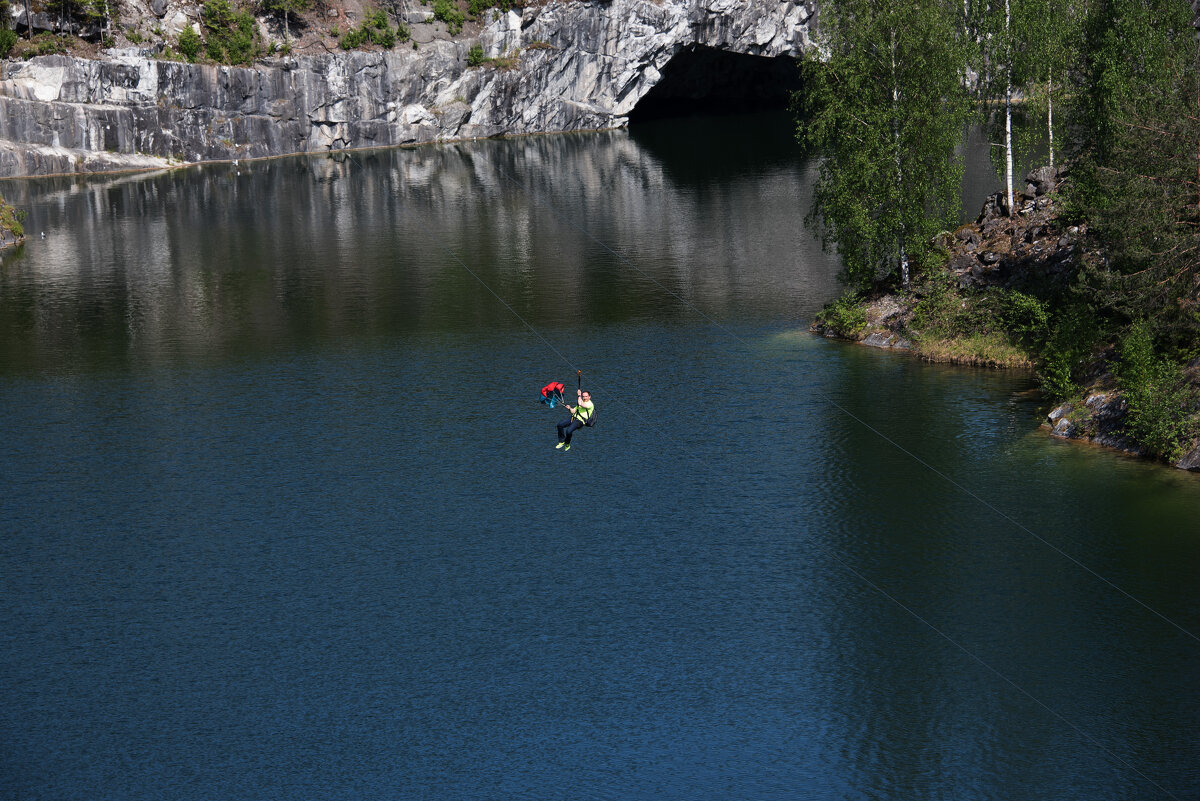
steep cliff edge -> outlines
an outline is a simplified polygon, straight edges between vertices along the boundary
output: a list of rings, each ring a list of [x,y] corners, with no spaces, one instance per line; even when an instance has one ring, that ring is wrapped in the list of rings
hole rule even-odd
[[[251,68],[159,61],[135,49],[109,50],[102,61],[55,55],[0,64],[0,177],[160,167],[173,164],[531,133],[605,129],[623,126],[636,105],[659,82],[670,61],[683,51],[704,48],[768,59],[798,56],[808,44],[813,0],[624,0],[602,3],[556,1],[494,16],[476,37],[432,41],[418,48],[273,58]],[[507,55],[502,64],[468,65],[468,52],[476,44],[489,59]]]

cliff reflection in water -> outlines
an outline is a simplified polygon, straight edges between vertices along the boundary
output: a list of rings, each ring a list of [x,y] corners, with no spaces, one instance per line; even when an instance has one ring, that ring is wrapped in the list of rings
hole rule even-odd
[[[765,136],[753,158],[727,147],[729,122],[681,127],[639,139],[625,132],[545,137],[213,166],[149,175],[19,182],[8,188],[12,201],[27,210],[31,242],[24,252],[7,256],[0,274],[0,367],[37,371],[229,356],[341,340],[423,331],[465,331],[480,327],[525,327],[482,283],[534,326],[545,327],[692,314],[673,292],[716,317],[779,315],[803,321],[836,291],[836,263],[802,227],[812,175],[792,145],[785,120],[771,119],[786,135]],[[679,151],[661,145],[687,131],[690,147]],[[725,158],[731,169],[714,173],[702,165]]]

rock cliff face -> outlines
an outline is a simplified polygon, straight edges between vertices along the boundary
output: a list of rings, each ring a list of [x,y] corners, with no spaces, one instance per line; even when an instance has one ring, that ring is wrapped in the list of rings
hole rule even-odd
[[[617,0],[604,2],[553,1],[491,18],[477,41],[433,41],[418,48],[273,59],[251,69],[152,60],[136,50],[111,51],[103,62],[54,55],[3,64],[0,73],[0,177],[164,166],[171,163],[242,158],[516,134],[614,128],[624,125],[635,106],[659,81],[673,57],[700,47],[765,59],[798,56],[808,44],[813,0]],[[518,53],[504,65],[467,66],[468,50],[476,43],[489,58]]]

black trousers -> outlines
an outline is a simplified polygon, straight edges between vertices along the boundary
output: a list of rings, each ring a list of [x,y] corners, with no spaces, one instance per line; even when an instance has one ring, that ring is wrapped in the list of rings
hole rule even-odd
[[[559,442],[571,443],[572,434],[585,424],[573,418],[570,418],[561,422],[557,426]]]

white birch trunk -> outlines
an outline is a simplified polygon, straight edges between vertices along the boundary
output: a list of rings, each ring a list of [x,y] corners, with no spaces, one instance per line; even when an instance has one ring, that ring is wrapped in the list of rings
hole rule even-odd
[[[1013,55],[1011,49],[1011,21],[1009,0],[1005,0],[1005,34],[1009,41],[1006,47],[1008,63],[1006,67],[1005,108],[1005,147],[1007,196],[1010,216],[1015,213],[1013,182],[1013,152],[1011,123],[1012,125],[1012,61]]]
[[[1053,133],[1054,129],[1053,120],[1053,82],[1052,73],[1048,76],[1047,89],[1048,114],[1047,118],[1048,136],[1049,158],[1049,167],[1054,168],[1054,137]]]
[[[1005,164],[1007,197],[1009,208],[1009,215],[1012,216],[1015,212],[1013,180],[1013,155],[1012,132],[1012,87],[1011,81],[1006,84],[1005,101]]]
[[[895,36],[895,31],[891,31],[891,70],[893,78],[892,99],[892,122],[896,172],[897,190],[902,193],[904,191],[902,166],[900,150],[900,139],[898,126],[900,94],[896,77]],[[899,238],[900,270],[902,285],[907,288],[909,284],[909,267],[902,224]]]

